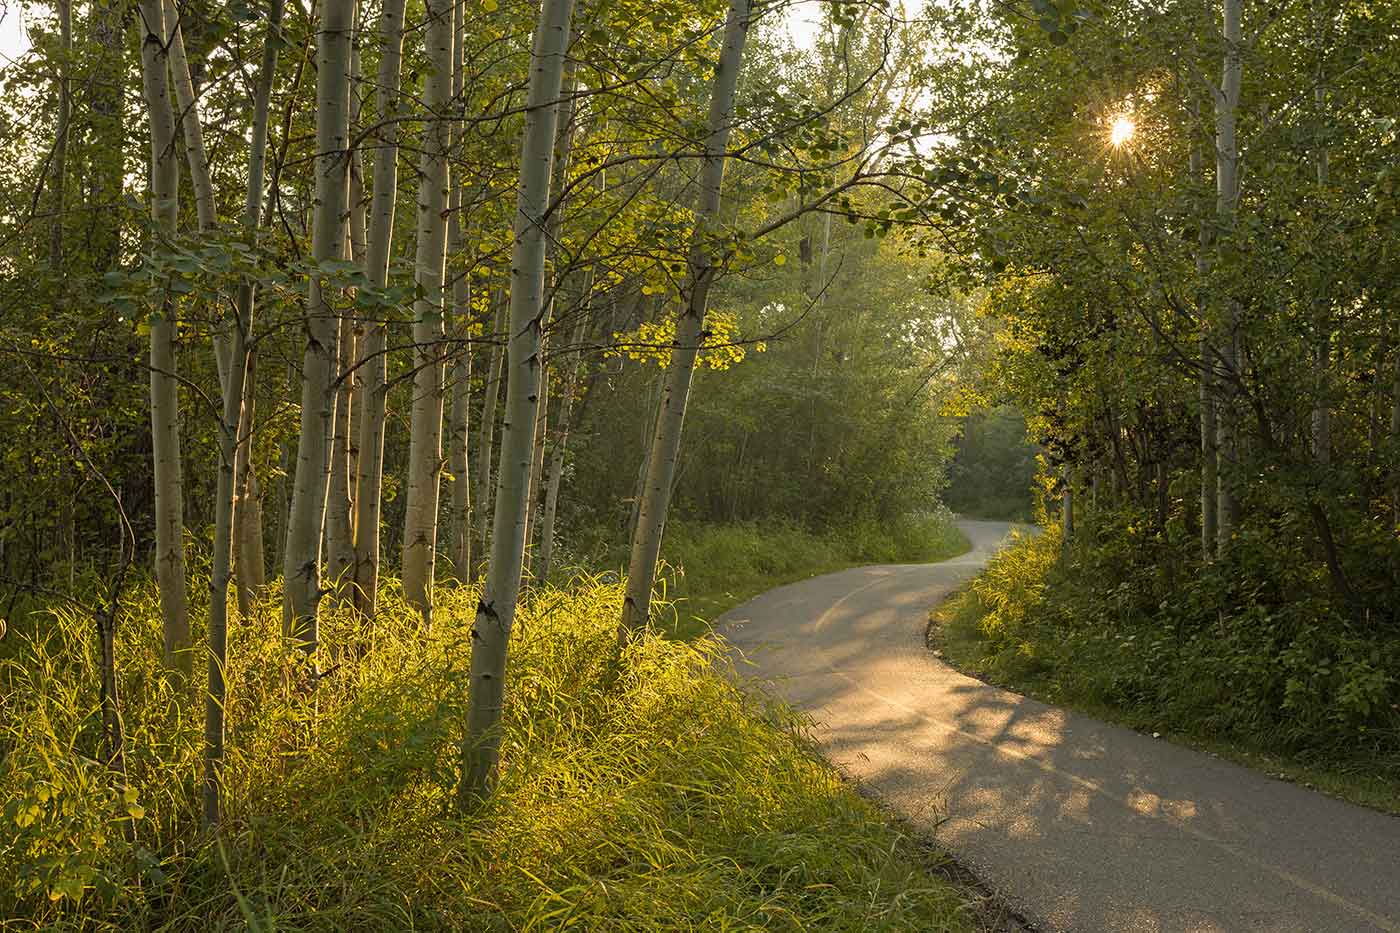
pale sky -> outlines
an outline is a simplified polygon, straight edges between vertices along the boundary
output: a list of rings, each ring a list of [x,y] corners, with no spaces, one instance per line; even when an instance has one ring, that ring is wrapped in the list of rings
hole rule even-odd
[[[5,4],[0,6],[0,64],[21,56],[30,46],[22,26],[20,8]]]

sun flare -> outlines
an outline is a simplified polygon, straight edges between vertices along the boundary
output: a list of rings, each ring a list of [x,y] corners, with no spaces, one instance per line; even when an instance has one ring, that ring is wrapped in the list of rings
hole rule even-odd
[[[1110,132],[1110,142],[1115,147],[1121,147],[1134,137],[1135,123],[1128,116],[1119,116],[1113,121]]]

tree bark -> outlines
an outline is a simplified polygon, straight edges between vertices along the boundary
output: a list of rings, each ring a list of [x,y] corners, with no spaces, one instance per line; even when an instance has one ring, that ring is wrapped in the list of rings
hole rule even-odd
[[[387,390],[387,325],[382,321],[367,322],[359,391],[360,427],[358,448],[359,457],[355,499],[355,600],[357,609],[370,617],[376,612],[379,568],[383,469]],[[366,274],[372,287],[382,289],[387,285],[398,181],[398,129],[394,119],[399,109],[405,0],[384,0],[379,27],[380,52],[374,120],[382,122],[377,133],[367,245]]]
[[[737,81],[750,22],[751,0],[730,0],[721,51],[713,80],[707,123],[707,136],[689,258],[688,300],[678,317],[670,365],[652,440],[645,485],[640,495],[636,528],[632,537],[627,586],[620,626],[620,637],[624,639],[649,624],[652,587],[671,495],[686,408],[707,307],[708,295],[715,273],[710,240],[718,216]]]
[[[544,0],[533,42],[514,229],[509,337],[509,373],[495,505],[491,559],[484,590],[474,621],[467,731],[462,745],[462,773],[458,797],[463,809],[486,796],[494,786],[498,765],[508,646],[521,584],[531,463],[540,381],[540,330],[545,272],[544,220],[549,204],[552,159],[573,1]]]
[[[472,505],[469,448],[471,353],[469,334],[471,323],[471,292],[467,266],[464,261],[467,246],[464,230],[465,181],[460,171],[453,179],[450,207],[449,249],[461,267],[452,278],[451,327],[455,342],[450,382],[451,404],[447,430],[448,466],[452,478],[449,511],[448,553],[454,576],[459,582],[471,579]],[[463,106],[465,24],[464,7],[459,4],[453,7],[454,46],[452,92],[457,107]],[[452,141],[454,146],[460,142],[462,135],[458,130]]]
[[[1229,239],[1233,233],[1240,190],[1237,116],[1242,84],[1242,0],[1222,0],[1224,55],[1221,86],[1215,93],[1216,127],[1216,152],[1217,224],[1222,241]],[[1232,297],[1226,296],[1226,333],[1222,335],[1219,348],[1224,371],[1217,414],[1217,455],[1219,459],[1218,492],[1218,550],[1226,547],[1240,521],[1241,508],[1238,490],[1241,468],[1239,442],[1239,303]]]
[[[410,422],[410,444],[402,554],[402,581],[406,601],[419,612],[425,625],[431,625],[442,458],[444,307],[444,270],[450,181],[447,160],[450,143],[450,124],[446,118],[452,99],[454,29],[450,0],[428,0],[426,42],[430,70],[425,81],[424,104],[432,118],[425,131],[424,148],[420,160],[420,183],[417,204],[416,280],[421,297],[415,303],[413,397]]]
[[[478,444],[477,492],[475,512],[477,516],[477,553],[486,554],[489,541],[489,519],[492,501],[491,466],[497,410],[507,341],[507,304],[499,291],[492,296],[495,307],[492,335],[495,341],[491,349],[489,368],[483,390],[482,414],[479,425],[480,437]],[[472,579],[476,579],[477,573],[473,566]]]
[[[298,451],[284,558],[284,634],[308,655],[315,653],[319,641],[318,610],[321,594],[321,551],[330,463],[330,442],[335,403],[334,375],[337,356],[337,316],[327,297],[325,275],[319,267],[310,274],[306,323],[307,339],[302,368],[302,394]],[[319,265],[338,258],[343,250],[347,209],[350,96],[349,68],[355,0],[324,0],[317,42],[317,88],[315,186],[311,259]]]
[[[343,603],[353,586],[356,564],[353,496],[355,484],[354,388],[358,373],[358,325],[353,308],[340,315],[337,327],[338,355],[335,392],[336,398],[331,447],[331,467],[327,497],[325,539],[327,591],[335,603]],[[349,153],[348,199],[349,211],[342,257],[362,266],[365,261],[366,226],[358,148]],[[360,51],[352,45],[350,75],[352,88],[360,83]],[[352,91],[352,128],[357,115]]]
[[[192,673],[192,645],[188,613],[183,544],[183,487],[179,429],[175,342],[176,332],[175,307],[167,295],[160,309],[152,314],[150,324],[150,381],[156,549],[156,573],[162,613],[164,663],[187,679]],[[167,56],[169,35],[161,0],[141,0],[139,7],[142,33],[141,50],[143,88],[150,126],[152,215],[158,238],[174,237],[178,219],[179,170],[175,148],[175,118],[170,93]]]
[[[71,122],[71,110],[72,7],[71,0],[56,0],[54,8],[59,24],[61,59],[59,63],[57,85],[58,97],[54,144],[50,170],[53,219],[50,236],[50,266],[54,271],[62,268],[64,257],[64,221],[67,166],[67,146]]]
[[[567,369],[559,401],[555,437],[551,447],[539,536],[535,576],[540,581],[547,581],[552,567],[556,516],[567,450],[573,402],[576,394],[581,361],[579,345],[582,341],[586,325],[586,316],[581,313],[574,327],[570,340],[570,352],[575,354]]]

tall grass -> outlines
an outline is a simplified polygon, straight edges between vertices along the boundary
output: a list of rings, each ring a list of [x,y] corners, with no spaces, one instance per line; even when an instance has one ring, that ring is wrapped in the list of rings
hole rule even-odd
[[[332,610],[325,615],[326,670],[318,677],[280,647],[276,592],[231,630],[227,820],[218,840],[203,834],[197,821],[201,724],[194,689],[173,687],[157,669],[159,624],[153,592],[146,586],[125,606],[117,639],[129,778],[124,790],[101,762],[95,637],[88,619],[63,608],[29,618],[0,648],[0,796],[0,915],[12,929],[599,930],[957,930],[968,925],[960,896],[932,874],[927,861],[814,755],[793,712],[733,685],[716,640],[645,639],[616,657],[614,630],[622,593],[619,585],[583,578],[529,594],[515,634],[500,787],[483,810],[463,818],[451,808],[463,719],[474,588],[440,587],[435,628],[424,634],[390,584],[373,626]]]

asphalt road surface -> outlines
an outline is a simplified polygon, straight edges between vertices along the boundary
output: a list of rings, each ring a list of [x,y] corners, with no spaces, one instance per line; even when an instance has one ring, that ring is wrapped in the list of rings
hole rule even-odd
[[[719,625],[741,659],[740,671],[771,682],[771,689],[811,716],[814,735],[827,758],[941,843],[1042,931],[1297,931],[1301,933],[1400,932],[1400,819],[1353,806],[1200,753],[989,686],[941,664],[923,645],[928,610],[959,584],[973,576],[1009,533],[1006,523],[963,522],[974,550],[939,564],[871,566],[834,573],[770,591],[725,614]]]

